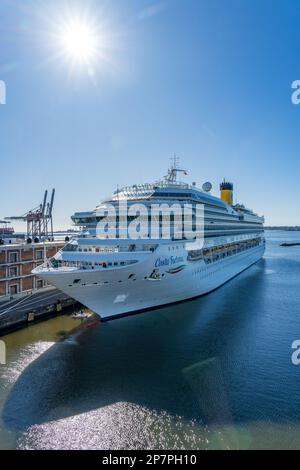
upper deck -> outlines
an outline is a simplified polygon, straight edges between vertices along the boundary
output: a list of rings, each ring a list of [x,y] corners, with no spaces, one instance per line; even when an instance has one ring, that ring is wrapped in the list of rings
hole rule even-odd
[[[116,209],[115,217],[118,225],[119,213],[121,221],[122,217],[120,209],[125,203],[128,208],[135,204],[141,204],[148,209],[152,209],[154,205],[168,204],[171,209],[174,204],[179,204],[182,208],[185,203],[191,205],[194,211],[198,204],[203,205],[207,225],[210,224],[238,223],[246,228],[246,224],[250,224],[263,225],[264,219],[242,205],[237,204],[233,205],[229,204],[220,198],[212,195],[203,185],[204,191],[195,185],[196,183],[190,184],[177,180],[177,173],[182,173],[187,174],[185,170],[180,169],[173,165],[169,170],[167,175],[161,180],[154,182],[156,183],[135,184],[121,188],[116,190],[111,197],[104,200],[95,207],[93,211],[75,213],[72,217],[74,224],[87,230],[88,237],[90,230],[95,230],[97,224],[103,219],[108,209],[112,207]],[[132,221],[132,216],[128,217],[128,222]]]

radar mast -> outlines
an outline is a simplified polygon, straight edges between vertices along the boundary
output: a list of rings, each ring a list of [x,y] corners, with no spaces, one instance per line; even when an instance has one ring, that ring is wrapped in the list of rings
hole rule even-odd
[[[171,165],[169,169],[168,168],[168,173],[165,177],[165,180],[170,183],[175,184],[177,183],[177,175],[178,173],[182,173],[186,176],[188,174],[187,170],[180,168],[179,165],[180,160],[178,156],[175,154],[173,158],[171,158]]]

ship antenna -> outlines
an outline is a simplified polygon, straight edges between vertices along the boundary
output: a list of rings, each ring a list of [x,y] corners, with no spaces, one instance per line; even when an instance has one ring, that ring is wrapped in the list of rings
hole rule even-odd
[[[188,174],[186,170],[179,168],[179,164],[180,160],[175,153],[174,155],[171,159],[171,164],[169,170],[168,168],[168,173],[165,177],[166,181],[173,184],[177,182],[177,174],[180,172],[186,175]]]

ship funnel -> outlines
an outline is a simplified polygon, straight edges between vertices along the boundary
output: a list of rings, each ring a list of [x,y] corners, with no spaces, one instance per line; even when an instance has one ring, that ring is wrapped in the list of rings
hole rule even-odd
[[[233,184],[224,180],[221,184],[220,187],[221,195],[221,199],[225,202],[230,205],[233,205]]]

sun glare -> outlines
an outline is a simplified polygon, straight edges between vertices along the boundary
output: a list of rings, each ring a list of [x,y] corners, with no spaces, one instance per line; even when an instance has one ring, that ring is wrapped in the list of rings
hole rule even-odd
[[[104,13],[94,12],[87,8],[75,9],[68,6],[61,10],[58,17],[56,12],[53,16],[49,14],[49,42],[52,52],[48,60],[53,61],[60,61],[63,67],[67,67],[69,71],[70,76],[85,74],[89,75],[94,80],[108,69],[112,70],[115,66],[115,59],[111,54],[116,50],[115,35],[107,18]]]
[[[61,46],[62,46],[64,55],[68,56],[71,60],[79,62],[84,62],[88,63],[92,61],[96,58],[97,52],[99,45],[99,38],[91,26],[78,20],[73,20],[64,26],[61,33]]]

